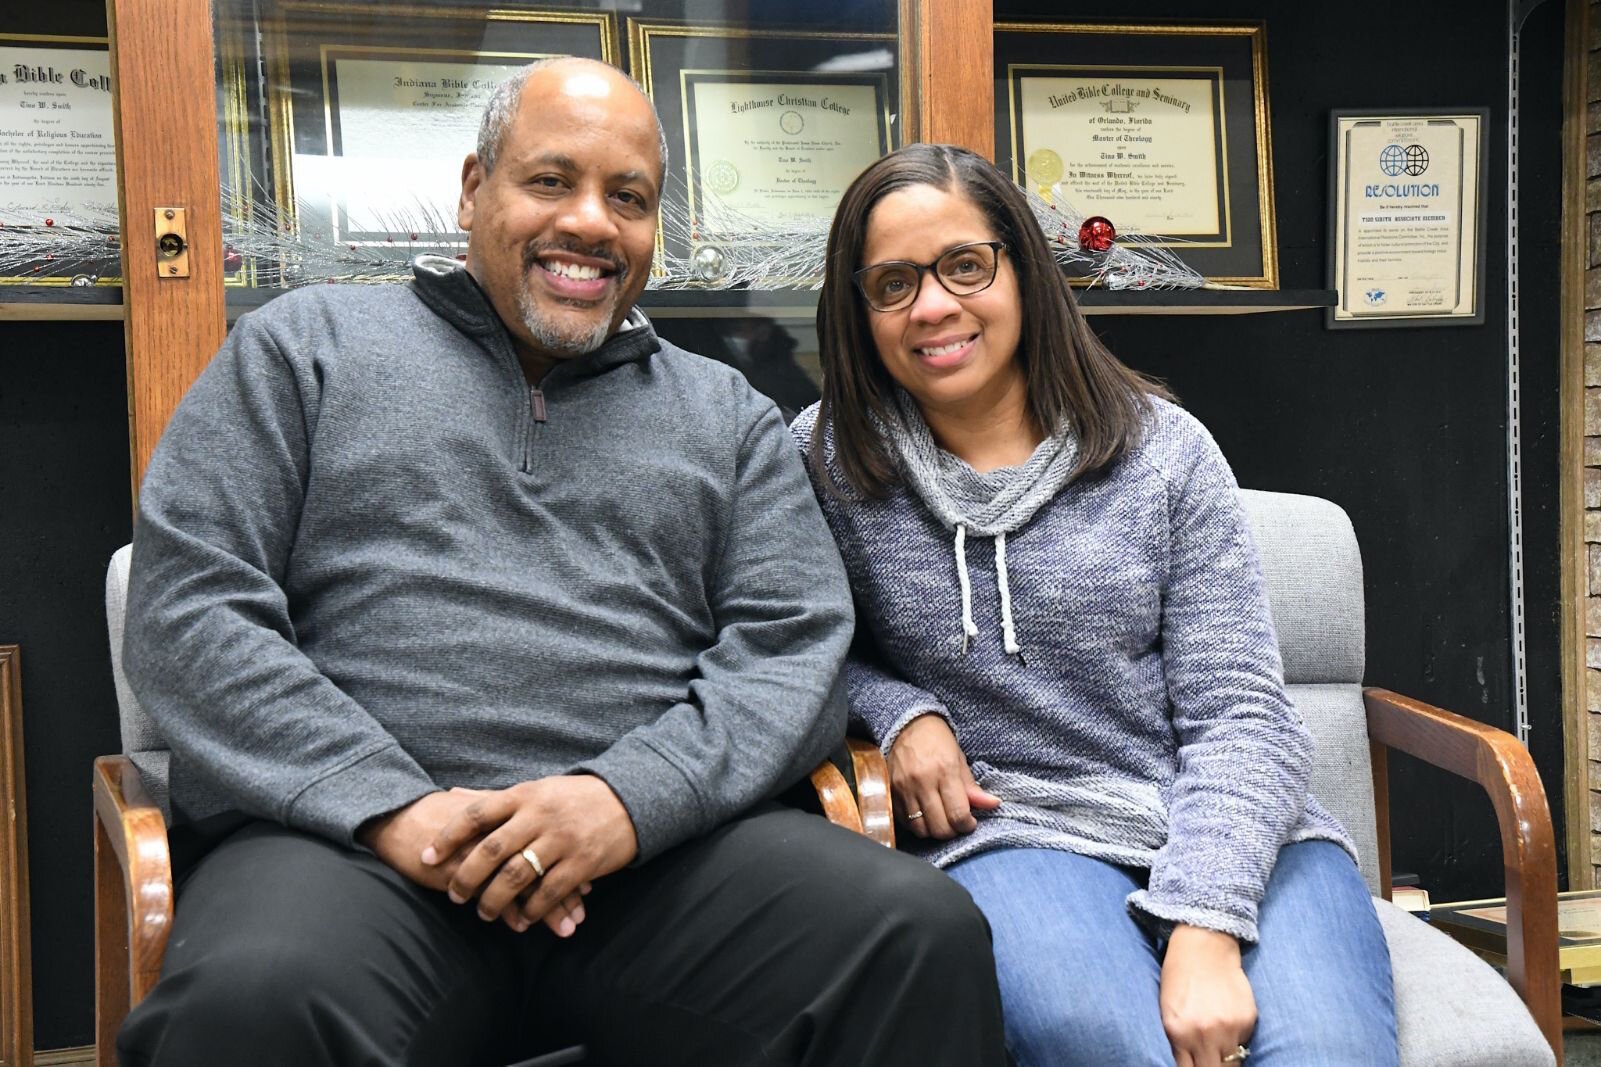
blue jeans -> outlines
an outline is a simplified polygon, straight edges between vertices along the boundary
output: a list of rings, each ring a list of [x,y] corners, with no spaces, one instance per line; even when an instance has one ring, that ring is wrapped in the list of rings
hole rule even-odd
[[[1019,1067],[1063,1067],[1075,1064],[1174,1065],[1174,1058],[1159,1015],[1160,946],[1129,914],[1124,899],[1141,885],[1145,873],[1057,850],[1016,848],[987,852],[952,866],[947,872],[969,891],[991,924],[1009,1049]],[[1249,1067],[1397,1065],[1398,1059],[1392,979],[1387,945],[1362,878],[1348,855],[1332,842],[1308,841],[1282,847],[1259,912],[1259,943],[1243,952],[1242,962],[1256,1001],[1259,1019],[1250,1044]]]

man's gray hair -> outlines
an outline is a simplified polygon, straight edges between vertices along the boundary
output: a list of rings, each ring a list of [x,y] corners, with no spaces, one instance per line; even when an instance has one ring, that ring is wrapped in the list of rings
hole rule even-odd
[[[599,61],[563,56],[540,59],[521,67],[499,84],[485,104],[477,140],[476,155],[486,175],[492,172],[507,130],[518,112],[522,93],[528,79],[535,73],[549,66],[572,62],[594,63],[610,70],[616,69]],[[654,103],[636,84],[635,86],[650,105],[657,129],[663,176],[666,172],[668,159],[668,144],[664,129]]]

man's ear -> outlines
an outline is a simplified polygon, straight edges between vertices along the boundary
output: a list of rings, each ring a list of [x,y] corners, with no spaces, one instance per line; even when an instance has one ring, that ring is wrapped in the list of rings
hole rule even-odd
[[[462,168],[462,184],[458,207],[458,225],[462,231],[471,231],[474,213],[476,194],[482,184],[484,172],[475,153],[469,153],[464,160]]]

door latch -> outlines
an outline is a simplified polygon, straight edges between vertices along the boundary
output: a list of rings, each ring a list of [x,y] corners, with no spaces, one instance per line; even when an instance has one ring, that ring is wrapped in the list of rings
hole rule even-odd
[[[156,256],[158,276],[164,279],[173,278],[188,278],[190,273],[185,209],[180,207],[157,207],[155,211]]]

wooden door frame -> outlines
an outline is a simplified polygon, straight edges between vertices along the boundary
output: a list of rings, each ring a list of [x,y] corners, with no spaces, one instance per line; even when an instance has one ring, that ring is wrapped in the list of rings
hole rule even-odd
[[[957,144],[994,160],[993,0],[900,0],[900,30],[903,40],[903,111],[907,117],[906,141]]]
[[[156,442],[180,399],[226,337],[223,282],[221,212],[212,12],[209,0],[106,0],[117,160],[129,414],[130,468],[134,500]],[[188,277],[165,277],[157,273],[156,212],[182,208],[187,224]]]

